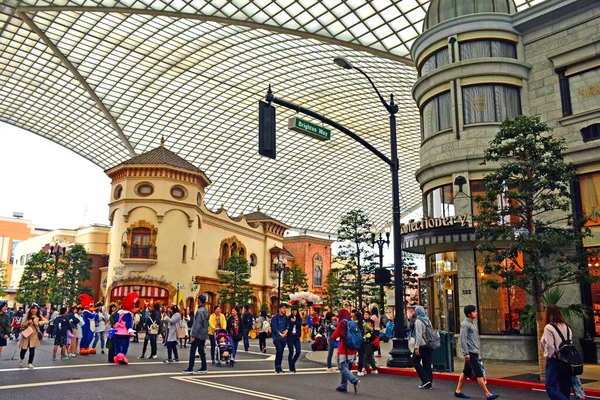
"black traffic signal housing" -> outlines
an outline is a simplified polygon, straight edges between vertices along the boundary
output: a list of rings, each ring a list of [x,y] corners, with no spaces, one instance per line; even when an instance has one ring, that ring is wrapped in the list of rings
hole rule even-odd
[[[276,158],[276,116],[275,107],[268,103],[263,101],[259,101],[259,154],[274,159]]]

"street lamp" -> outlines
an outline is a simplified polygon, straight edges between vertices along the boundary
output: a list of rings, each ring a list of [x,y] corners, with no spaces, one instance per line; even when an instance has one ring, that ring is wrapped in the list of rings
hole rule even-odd
[[[389,249],[390,239],[390,235],[391,227],[387,224],[384,229],[386,237],[385,241],[382,236],[382,232],[379,230],[379,237],[380,238],[376,239],[377,228],[372,224],[370,228],[371,236],[371,241],[373,246],[378,245],[379,253],[379,267],[382,272],[383,268],[383,247],[385,243]],[[384,283],[380,282],[380,301],[381,313],[385,312],[384,298],[383,293],[383,289]]]
[[[346,59],[339,57],[334,59],[335,64],[345,69],[354,69],[361,73],[369,82],[375,91],[383,105],[389,114],[390,128],[391,161],[390,168],[392,176],[393,223],[394,265],[395,303],[395,314],[394,329],[393,348],[390,352],[390,357],[387,362],[387,367],[412,367],[411,355],[406,337],[403,304],[402,300],[403,286],[403,276],[400,219],[399,185],[398,181],[399,165],[397,147],[396,122],[396,115],[398,111],[398,107],[394,102],[394,97],[392,93],[390,96],[390,103],[387,103],[367,74],[359,68],[353,65]]]
[[[276,257],[274,257],[272,261],[274,268],[278,273],[278,310],[281,303],[281,275],[283,271],[284,271],[287,264],[287,259],[284,257],[280,258]]]

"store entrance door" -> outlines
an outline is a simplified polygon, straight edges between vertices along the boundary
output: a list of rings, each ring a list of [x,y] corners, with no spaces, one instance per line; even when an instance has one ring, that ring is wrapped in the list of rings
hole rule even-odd
[[[459,326],[459,316],[457,312],[457,298],[456,294],[457,282],[457,272],[444,272],[419,280],[419,286],[420,304],[426,308],[433,325],[435,329],[457,333]]]

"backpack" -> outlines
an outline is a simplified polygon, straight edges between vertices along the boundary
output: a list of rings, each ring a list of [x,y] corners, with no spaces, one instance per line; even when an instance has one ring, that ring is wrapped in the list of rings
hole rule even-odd
[[[556,325],[552,325],[558,334],[562,342],[559,347],[558,354],[558,360],[561,361],[560,366],[560,375],[565,376],[575,376],[583,374],[583,360],[576,348],[571,339],[571,331],[569,326],[567,324],[567,337],[566,339]]]
[[[269,333],[271,330],[271,326],[268,320],[266,319],[264,319],[262,323],[262,325],[260,331],[264,333]]]
[[[60,316],[55,319],[54,323],[55,329],[55,333],[58,337],[58,335],[62,335],[66,336],[68,330],[67,321],[66,317],[65,317]]]
[[[425,326],[425,332],[426,346],[434,350],[440,347],[441,345],[441,341],[439,333],[430,325],[432,324],[428,324],[423,321],[421,321]]]
[[[362,336],[361,331],[357,323],[352,320],[346,320],[347,328],[346,327],[345,343],[346,347],[351,350],[360,350],[362,340]]]

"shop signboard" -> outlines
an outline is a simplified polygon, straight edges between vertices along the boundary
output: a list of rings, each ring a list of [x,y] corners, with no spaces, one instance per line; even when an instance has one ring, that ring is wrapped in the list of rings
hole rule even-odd
[[[450,227],[459,224],[460,227],[467,227],[468,225],[467,221],[470,214],[454,216],[433,218],[424,217],[419,220],[411,220],[405,224],[401,224],[401,233],[405,234],[413,232],[431,229],[443,227]]]

